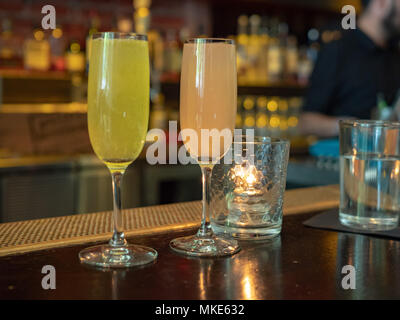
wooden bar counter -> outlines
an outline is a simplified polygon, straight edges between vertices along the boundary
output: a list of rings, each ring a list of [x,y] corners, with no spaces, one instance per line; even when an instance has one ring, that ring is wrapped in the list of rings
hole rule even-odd
[[[213,259],[190,258],[178,255],[169,249],[168,244],[171,239],[178,236],[193,234],[198,226],[201,204],[196,202],[132,209],[125,212],[129,242],[151,246],[160,253],[156,262],[145,267],[120,270],[99,270],[81,265],[78,259],[78,252],[91,243],[105,241],[110,235],[110,212],[0,224],[0,299],[253,299],[400,299],[400,242],[386,239],[355,234],[335,232],[304,227],[302,222],[321,211],[338,206],[339,192],[337,185],[313,188],[290,190],[285,193],[283,230],[281,236],[269,241],[241,243],[242,250],[232,257]],[[44,276],[41,272],[44,265],[53,265],[56,270],[56,290],[42,290],[41,281]],[[342,267],[346,265],[353,265],[356,270],[356,289],[342,289]]]

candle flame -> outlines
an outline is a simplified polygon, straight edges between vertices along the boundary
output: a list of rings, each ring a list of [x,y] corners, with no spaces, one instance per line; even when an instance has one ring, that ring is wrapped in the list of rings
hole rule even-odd
[[[249,185],[253,185],[256,180],[256,178],[251,172],[246,178],[246,180]]]
[[[231,171],[231,178],[235,183],[237,192],[253,192],[258,183],[260,183],[261,177],[261,173],[257,170],[255,166],[245,163],[242,165],[236,165]]]

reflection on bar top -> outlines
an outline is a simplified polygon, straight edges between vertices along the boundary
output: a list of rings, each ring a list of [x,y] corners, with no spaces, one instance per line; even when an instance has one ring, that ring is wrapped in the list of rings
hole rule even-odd
[[[14,114],[16,113],[29,114],[33,113],[38,114],[67,113],[87,113],[87,103],[66,103],[64,104],[6,104],[0,105],[0,113],[8,113]]]

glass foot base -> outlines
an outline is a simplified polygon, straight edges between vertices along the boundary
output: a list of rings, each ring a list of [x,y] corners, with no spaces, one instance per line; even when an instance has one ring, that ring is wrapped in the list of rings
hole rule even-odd
[[[114,247],[107,244],[102,245],[93,246],[80,251],[79,256],[80,262],[86,264],[98,267],[109,268],[124,268],[144,265],[153,262],[157,257],[158,253],[153,249],[148,247],[137,245],[127,245],[120,247]]]
[[[220,237],[213,235],[209,237],[200,237],[196,235],[191,236],[183,237],[175,239],[170,242],[170,248],[175,251],[181,254],[198,257],[220,257],[232,255],[238,252],[240,248],[237,241],[232,239],[228,239]]]

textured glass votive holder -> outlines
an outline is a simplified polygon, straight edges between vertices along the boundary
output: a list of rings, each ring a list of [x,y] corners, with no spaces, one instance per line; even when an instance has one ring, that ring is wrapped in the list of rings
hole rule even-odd
[[[272,238],[280,234],[282,223],[282,214],[283,198],[286,182],[287,166],[289,154],[289,142],[285,140],[275,139],[267,137],[253,137],[249,142],[245,136],[240,136],[240,138],[236,137],[230,150],[220,164],[214,166],[211,182],[211,205],[212,209],[211,222],[214,233],[221,234],[244,240],[262,240]]]

